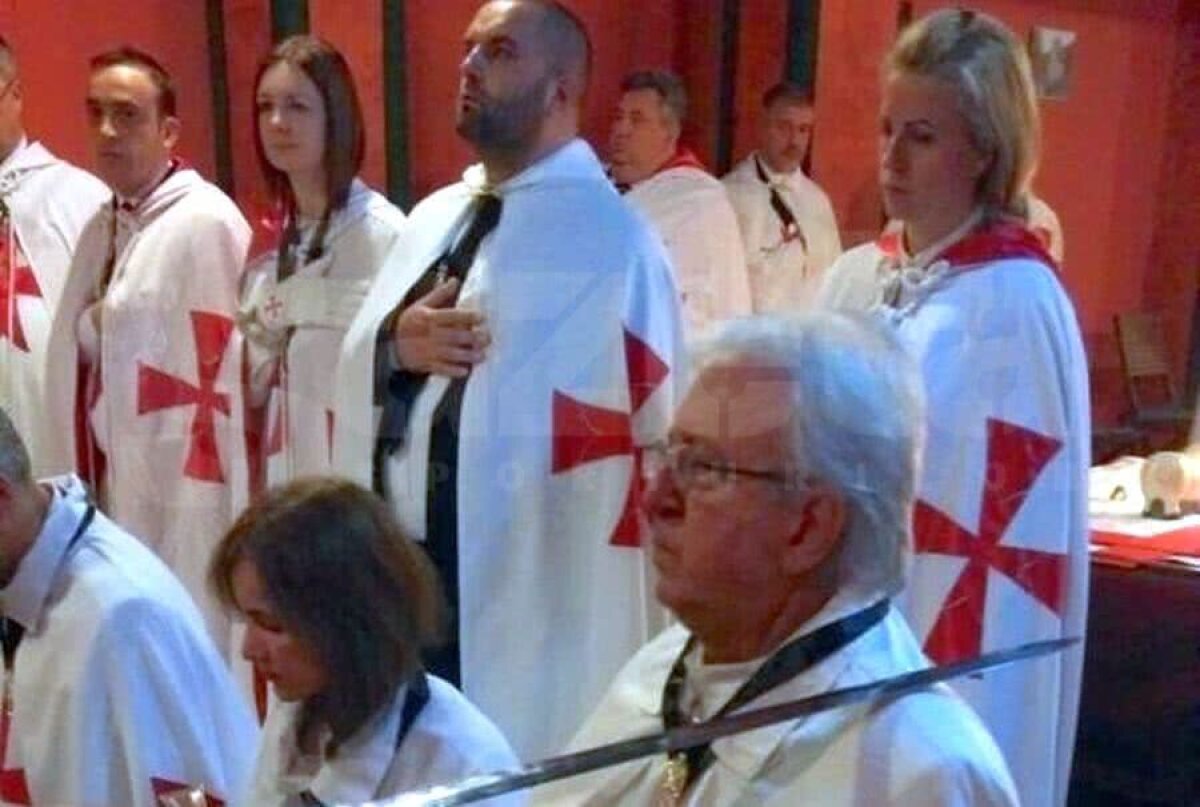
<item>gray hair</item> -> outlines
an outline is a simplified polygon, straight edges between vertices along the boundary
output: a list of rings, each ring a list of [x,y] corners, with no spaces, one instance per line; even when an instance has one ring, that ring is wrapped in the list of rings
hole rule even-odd
[[[686,118],[688,102],[687,93],[682,81],[676,74],[665,70],[641,70],[628,74],[623,80],[620,87],[622,94],[640,90],[652,90],[658,95],[669,120],[681,129]]]
[[[892,596],[902,588],[911,547],[911,520],[924,438],[924,399],[919,374],[903,348],[883,325],[866,314],[816,312],[797,317],[760,316],[729,321],[698,342],[694,349],[694,373],[714,365],[748,365],[784,373],[788,379],[791,410],[791,451],[794,464],[806,477],[818,479],[838,491],[846,501],[848,514],[838,572],[839,588],[867,595]]]
[[[885,74],[907,74],[934,78],[952,87],[976,148],[991,160],[977,187],[976,198],[990,218],[1005,214],[1024,217],[1026,194],[1037,165],[1040,146],[1040,123],[1029,58],[1018,40],[1005,25],[989,15],[964,9],[945,9],[926,16],[904,30],[885,61]]]
[[[20,435],[5,410],[0,407],[0,477],[10,483],[20,485],[27,484],[32,480],[31,463],[27,449]]]

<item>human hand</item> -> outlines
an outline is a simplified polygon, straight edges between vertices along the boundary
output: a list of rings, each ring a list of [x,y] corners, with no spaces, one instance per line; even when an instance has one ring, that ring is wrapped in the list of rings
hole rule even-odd
[[[459,287],[459,281],[453,278],[441,284],[400,312],[395,321],[392,333],[392,345],[397,362],[402,369],[413,372],[442,375],[454,378],[465,377],[473,366],[485,358],[484,350],[491,341],[480,313],[453,307]]]

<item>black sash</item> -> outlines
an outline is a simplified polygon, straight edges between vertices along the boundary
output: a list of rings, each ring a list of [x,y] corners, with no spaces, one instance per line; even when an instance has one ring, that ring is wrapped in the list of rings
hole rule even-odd
[[[793,679],[851,643],[880,622],[889,610],[889,600],[883,599],[869,607],[851,614],[810,633],[797,638],[779,648],[767,660],[734,694],[731,698],[711,719],[722,717],[735,711],[773,689]],[[664,727],[667,731],[686,724],[688,720],[680,704],[686,679],[686,658],[696,644],[694,635],[688,641],[673,665],[664,687],[661,709]],[[673,762],[686,762],[686,791],[715,761],[710,742],[670,754]]]
[[[428,703],[430,699],[430,692],[427,677],[424,671],[419,671],[409,683],[402,708],[401,717],[393,748],[398,752],[423,709]],[[309,789],[305,789],[299,794],[302,804],[306,807],[327,807]]]
[[[459,417],[468,376],[451,380],[432,416],[427,471],[425,548],[442,580],[452,616],[450,637],[444,646],[429,656],[428,665],[431,671],[457,686],[461,684],[461,661],[459,652],[457,532],[457,476]],[[451,249],[429,267],[400,304],[384,321],[377,336],[376,355],[391,350],[391,334],[397,314],[433,289],[437,283],[453,278],[465,281],[482,241],[500,222],[502,199],[494,194],[482,194],[473,199],[468,225]],[[373,481],[376,491],[390,499],[386,484],[386,459],[404,443],[410,411],[428,378],[428,374],[396,371],[388,378],[373,460]]]
[[[793,237],[799,240],[802,246],[807,250],[807,244],[802,230],[793,212],[783,199],[777,188],[772,184],[757,155],[753,157],[757,178],[769,189],[769,203],[781,223],[781,230],[784,234],[784,241],[789,240]]]

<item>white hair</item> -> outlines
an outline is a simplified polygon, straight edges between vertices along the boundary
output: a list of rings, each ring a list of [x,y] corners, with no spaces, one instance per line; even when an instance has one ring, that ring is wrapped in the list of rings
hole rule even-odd
[[[696,343],[693,350],[695,375],[712,365],[745,365],[785,373],[789,383],[792,461],[805,478],[821,480],[844,496],[848,512],[839,567],[839,589],[852,589],[866,596],[892,596],[902,588],[911,548],[911,520],[924,437],[924,398],[917,368],[888,329],[870,316],[849,313],[819,312],[796,317],[762,316],[729,321]]]

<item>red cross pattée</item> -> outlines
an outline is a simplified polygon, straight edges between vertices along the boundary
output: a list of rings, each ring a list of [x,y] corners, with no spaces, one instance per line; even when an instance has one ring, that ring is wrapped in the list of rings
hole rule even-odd
[[[178,406],[196,406],[191,425],[191,437],[184,469],[184,476],[202,481],[222,483],[224,479],[217,447],[215,427],[215,412],[230,416],[230,395],[215,389],[221,366],[234,326],[232,319],[212,312],[192,311],[190,315],[197,353],[198,386],[139,362],[137,385],[137,415],[143,415]]]
[[[555,389],[553,394],[552,473],[561,474],[583,465],[613,457],[631,455],[634,460],[634,469],[622,512],[610,538],[610,544],[617,546],[635,547],[641,545],[637,511],[644,485],[641,470],[641,449],[634,445],[632,421],[646,401],[668,376],[670,367],[643,341],[625,328],[624,343],[631,409],[630,413],[589,405]]]
[[[36,279],[20,247],[12,249],[13,243],[4,231],[0,229],[0,337],[7,337],[15,347],[27,353],[29,349],[19,311],[19,298],[23,296],[39,298],[43,296]]]
[[[1061,616],[1067,570],[1067,557],[1062,554],[1002,545],[1002,539],[1043,469],[1063,446],[1060,440],[996,419],[987,420],[987,464],[977,533],[972,534],[943,512],[920,500],[914,514],[915,552],[919,553],[947,555],[965,558],[967,563],[952,587],[925,642],[925,653],[938,664],[948,664],[980,655],[989,575],[993,570],[1004,575],[1045,606]]]

